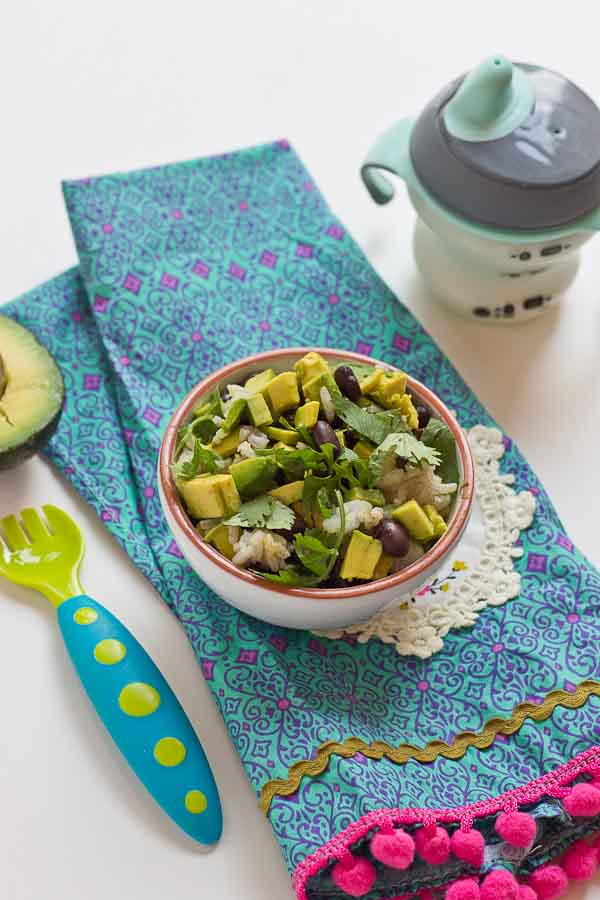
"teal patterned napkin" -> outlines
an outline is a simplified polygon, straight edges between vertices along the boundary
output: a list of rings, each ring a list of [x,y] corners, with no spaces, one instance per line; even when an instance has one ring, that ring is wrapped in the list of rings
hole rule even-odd
[[[181,620],[256,794],[261,798],[301,897],[342,896],[344,882],[331,876],[344,847],[367,854],[375,820],[357,832],[353,823],[382,809],[458,810],[456,822],[470,803],[525,789],[546,838],[536,859],[503,859],[509,869],[534,868],[560,850],[575,834],[557,798],[526,785],[568,763],[560,778],[585,778],[595,764],[600,703],[598,676],[600,577],[569,540],[541,484],[509,437],[502,467],[515,475],[517,488],[537,495],[536,520],[523,537],[520,597],[499,608],[488,607],[472,628],[449,633],[443,650],[428,661],[399,657],[391,646],[376,642],[357,644],[351,637],[332,642],[258,622],[231,608],[206,588],[184,561],[160,511],[155,474],[157,453],[168,417],[186,392],[210,371],[246,354],[284,345],[329,345],[370,354],[409,371],[449,402],[464,426],[494,423],[435,344],[381,280],[326,203],[288,142],[282,141],[238,153],[64,184],[64,192],[81,265],[20,298],[7,311],[34,331],[56,357],[66,378],[67,396],[64,414],[47,454],[94,509]],[[350,739],[422,747],[466,731],[481,732],[495,716],[508,721],[526,701],[543,706],[545,721],[522,714],[514,736],[498,733],[485,750],[468,745],[460,758],[398,764],[391,753],[353,753]],[[456,877],[460,867],[402,872],[375,862],[376,875],[363,896],[389,897]],[[319,775],[305,773],[313,760],[324,760]],[[329,754],[321,745],[332,740],[346,749]]]

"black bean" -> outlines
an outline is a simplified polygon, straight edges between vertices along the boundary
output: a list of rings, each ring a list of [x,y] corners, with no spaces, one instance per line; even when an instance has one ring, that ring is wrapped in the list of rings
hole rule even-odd
[[[374,536],[381,542],[384,552],[390,555],[398,557],[403,557],[408,553],[410,542],[408,531],[401,523],[388,519],[383,519],[375,529]]]
[[[318,420],[311,430],[314,440],[319,448],[326,443],[332,444],[334,449],[334,456],[336,457],[341,453],[341,448],[337,436],[329,423],[323,420]]]
[[[355,403],[360,398],[361,394],[360,386],[357,378],[351,367],[346,365],[342,365],[337,367],[334,373],[336,383],[342,394]]]
[[[421,405],[417,405],[416,410],[418,417],[418,423],[420,429],[424,429],[429,422],[431,417],[431,413],[425,406]]]

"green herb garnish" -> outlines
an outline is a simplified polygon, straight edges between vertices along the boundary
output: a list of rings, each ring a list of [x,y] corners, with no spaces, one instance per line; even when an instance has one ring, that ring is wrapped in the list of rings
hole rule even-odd
[[[266,496],[261,496],[243,503],[238,511],[232,516],[225,520],[225,525],[238,526],[248,528],[264,528],[274,530],[287,530],[292,527],[295,516],[294,511],[274,497]]]
[[[338,416],[351,428],[363,437],[378,445],[391,433],[404,432],[410,433],[410,430],[403,416],[397,412],[389,411],[373,412],[360,407],[337,392],[333,391],[331,395]]]
[[[453,433],[447,425],[439,419],[431,418],[421,435],[421,441],[426,445],[435,449],[441,458],[437,468],[437,473],[444,483],[458,483],[460,475],[457,462],[456,443]]]
[[[202,473],[214,474],[223,468],[224,464],[220,456],[214,452],[211,448],[206,446],[199,440],[195,438],[192,456],[172,464],[171,469],[173,477],[176,481],[187,481]]]
[[[368,461],[369,470],[376,479],[381,475],[384,464],[389,455],[393,452],[396,456],[407,459],[412,464],[418,464],[424,461],[435,467],[439,464],[440,456],[436,450],[426,445],[409,433],[392,433],[385,438],[372,454]]]
[[[296,534],[294,546],[295,551],[302,564],[311,572],[323,578],[327,575],[330,570],[331,565],[336,559],[338,554],[336,549],[327,547],[320,539],[313,534]]]
[[[301,570],[297,568],[284,569],[277,573],[268,573],[257,571],[259,575],[273,582],[288,586],[309,587],[315,587],[328,578],[336,562],[345,532],[345,511],[341,493],[336,491],[336,500],[340,514],[340,528],[336,536],[325,535],[315,530],[296,535],[294,546],[295,552],[305,568]],[[333,536],[333,546],[327,545]]]

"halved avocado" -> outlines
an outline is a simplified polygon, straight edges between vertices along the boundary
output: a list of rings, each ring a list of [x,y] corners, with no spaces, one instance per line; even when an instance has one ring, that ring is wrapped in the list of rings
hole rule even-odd
[[[55,429],[61,414],[64,391],[63,379],[54,359],[29,331],[8,317],[0,315],[0,470],[12,468],[30,457],[48,441]]]

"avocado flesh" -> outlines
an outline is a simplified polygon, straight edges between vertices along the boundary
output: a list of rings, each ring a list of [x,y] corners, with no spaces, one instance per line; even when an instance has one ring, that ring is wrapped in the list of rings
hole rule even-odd
[[[10,318],[0,315],[0,357],[2,361],[0,368],[0,470],[10,468],[30,457],[48,440],[58,423],[64,395],[64,385],[59,369],[50,354],[34,337],[31,333]]]

